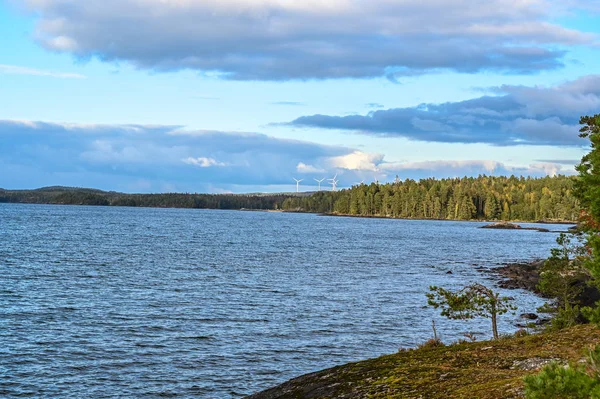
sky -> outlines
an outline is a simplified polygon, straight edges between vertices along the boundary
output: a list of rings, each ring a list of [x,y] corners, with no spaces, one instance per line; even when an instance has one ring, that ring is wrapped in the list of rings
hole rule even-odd
[[[349,187],[360,182],[487,175],[539,176],[575,173],[574,166],[589,149],[587,141],[578,137],[579,116],[600,113],[600,0],[260,0],[0,0],[0,188],[27,189],[58,185],[141,193],[160,192],[244,193],[296,191],[295,179],[302,179],[300,191],[315,191],[317,179],[338,177],[338,187]]]

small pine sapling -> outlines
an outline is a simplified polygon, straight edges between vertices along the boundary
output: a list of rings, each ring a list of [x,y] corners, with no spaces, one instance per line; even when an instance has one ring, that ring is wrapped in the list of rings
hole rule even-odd
[[[453,319],[464,320],[479,317],[491,318],[492,326],[493,339],[498,339],[497,317],[517,308],[511,304],[512,298],[508,297],[501,297],[499,293],[495,292],[491,289],[479,283],[474,283],[463,288],[457,291],[451,291],[440,287],[432,286],[430,288],[431,293],[426,294],[428,300],[428,304],[436,309],[441,308],[441,315]]]

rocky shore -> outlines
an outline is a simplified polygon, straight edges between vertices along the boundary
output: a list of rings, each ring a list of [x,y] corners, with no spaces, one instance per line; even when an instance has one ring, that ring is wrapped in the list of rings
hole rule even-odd
[[[540,277],[540,272],[545,260],[536,260],[528,263],[512,263],[493,268],[487,269],[490,272],[500,278],[499,287],[507,289],[524,289],[535,293],[541,295],[537,287]],[[586,281],[581,281],[580,284],[584,287],[583,291],[578,299],[583,306],[591,306],[600,299],[600,293],[596,288],[588,286]]]
[[[438,399],[442,398],[473,399],[495,399],[524,398],[523,377],[535,373],[548,362],[555,361],[565,364],[570,361],[577,362],[585,356],[585,348],[600,343],[600,330],[589,324],[552,333],[510,337],[498,340],[455,344],[448,346],[423,346],[417,349],[400,351],[396,354],[344,365],[295,378],[278,386],[250,396],[246,399],[298,399],[335,398],[343,399],[374,398],[405,398]]]
[[[491,274],[500,278],[499,287],[507,289],[524,289],[535,293],[539,295],[540,293],[537,287],[540,277],[540,271],[544,263],[544,260],[536,260],[526,263],[512,263],[488,269]]]
[[[402,350],[395,354],[345,365],[297,377],[276,387],[251,395],[246,399],[305,399],[328,398],[350,399],[367,398],[474,398],[489,399],[524,398],[523,377],[536,372],[542,367],[552,361],[562,362],[577,361],[584,357],[583,348],[600,343],[600,331],[589,324],[551,333],[506,337],[497,341],[467,342],[453,344],[449,346],[425,344],[416,349]],[[499,279],[499,287],[507,289],[524,289],[541,295],[537,287],[544,260],[536,260],[531,262],[507,264],[489,268],[477,268],[484,273],[490,273]],[[580,298],[583,305],[591,305],[600,299],[600,291],[587,285]],[[521,318],[540,323],[544,321],[535,314],[526,313]]]

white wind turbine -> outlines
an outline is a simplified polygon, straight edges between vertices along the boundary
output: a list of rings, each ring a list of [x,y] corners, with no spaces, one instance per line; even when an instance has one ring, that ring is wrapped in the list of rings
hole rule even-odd
[[[293,179],[296,183],[297,189],[296,191],[298,194],[299,190],[299,183],[303,181],[305,179],[300,179],[300,180],[293,178]]]
[[[333,179],[327,179],[331,182],[329,184],[333,185],[332,186],[332,191],[336,191],[337,187],[337,185],[339,182],[339,181],[335,179],[337,179],[337,172]]]
[[[318,191],[321,191],[321,183],[326,179],[324,178],[320,180],[316,179],[314,179],[317,183],[318,181]]]

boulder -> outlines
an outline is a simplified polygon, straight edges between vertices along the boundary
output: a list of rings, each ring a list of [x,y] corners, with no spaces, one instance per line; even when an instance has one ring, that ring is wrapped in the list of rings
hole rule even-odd
[[[538,315],[537,315],[534,313],[522,313],[520,316],[520,318],[530,320],[534,320],[538,319]]]

